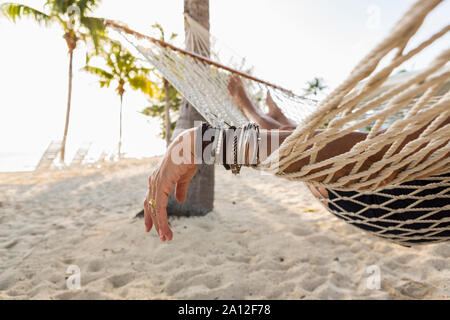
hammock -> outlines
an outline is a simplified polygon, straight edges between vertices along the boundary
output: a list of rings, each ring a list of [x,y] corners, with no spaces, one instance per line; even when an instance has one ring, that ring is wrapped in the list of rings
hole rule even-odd
[[[290,180],[299,180],[318,187],[326,187],[332,193],[330,199],[321,198],[329,211],[352,224],[367,230],[376,235],[403,245],[450,240],[450,205],[437,208],[426,204],[435,197],[450,198],[450,169],[450,124],[444,124],[450,116],[450,69],[447,64],[450,58],[450,49],[445,49],[421,71],[405,77],[393,85],[390,76],[394,70],[431,45],[441,40],[450,30],[449,24],[415,47],[406,51],[407,45],[422,25],[425,18],[442,0],[418,1],[409,9],[383,42],[379,44],[357,65],[344,82],[319,103],[269,82],[264,81],[246,73],[245,65],[227,66],[220,63],[220,54],[213,51],[214,38],[191,18],[186,17],[189,28],[186,39],[187,46],[195,49],[196,53],[184,50],[153,38],[142,35],[118,23],[109,21],[107,25],[124,37],[131,50],[136,50],[152,64],[199,112],[214,127],[244,126],[248,121],[235,104],[227,89],[227,85],[231,74],[237,74],[244,78],[250,97],[262,108],[261,99],[268,90],[287,117],[297,122],[298,126],[274,153],[261,164],[260,169]],[[353,131],[368,131],[366,139],[356,144],[347,152],[323,161],[317,160],[317,154],[325,145]],[[369,207],[359,200],[359,195],[372,195],[383,197],[386,201]],[[310,162],[297,172],[285,174],[285,170],[291,163],[308,157]],[[339,200],[352,200],[361,207],[357,212],[347,212],[339,206]],[[367,159],[387,148],[383,158],[367,168],[363,166]],[[332,182],[335,173],[344,167],[353,164],[353,169],[349,174]],[[398,150],[407,137],[425,126],[419,137]],[[410,189],[418,190],[408,195],[391,194],[389,190]],[[391,205],[407,198],[411,200],[401,210]],[[413,212],[410,219],[397,219],[402,212]],[[385,186],[385,181],[396,171],[400,172]],[[436,194],[423,194],[424,190],[430,190]],[[410,181],[420,181],[417,186],[412,186]],[[379,211],[375,217],[367,212]],[[317,129],[321,129],[320,133],[314,134]]]

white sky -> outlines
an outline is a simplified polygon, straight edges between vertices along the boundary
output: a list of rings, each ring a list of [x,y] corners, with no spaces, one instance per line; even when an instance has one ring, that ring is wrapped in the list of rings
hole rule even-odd
[[[265,79],[296,90],[305,87],[305,81],[320,75],[332,88],[344,79],[354,65],[379,41],[386,35],[394,24],[414,1],[408,0],[308,0],[210,0],[211,22],[211,32],[242,56],[256,66],[256,73]],[[0,17],[0,155],[13,152],[41,153],[52,139],[61,139],[64,125],[67,94],[67,76],[68,61],[67,48],[60,29],[40,27],[29,20],[19,21],[16,25]],[[100,90],[96,78],[79,71],[84,65],[85,48],[81,43],[75,53],[72,109],[68,145],[69,159],[82,142],[93,141],[95,148],[114,150],[118,136],[119,100],[113,88]],[[152,24],[159,22],[167,32],[175,32],[183,36],[183,0],[129,0],[125,1],[105,0],[94,15],[119,20],[144,33],[149,32]],[[124,151],[132,155],[147,156],[164,152],[165,143],[158,137],[159,123],[137,113],[148,105],[143,95],[128,91],[124,99]],[[419,39],[431,34],[450,22],[450,2],[446,1],[427,20]],[[419,69],[443,47],[442,43],[426,52],[414,62],[408,64],[404,67],[409,70]],[[44,0],[24,0],[20,2],[42,9]]]

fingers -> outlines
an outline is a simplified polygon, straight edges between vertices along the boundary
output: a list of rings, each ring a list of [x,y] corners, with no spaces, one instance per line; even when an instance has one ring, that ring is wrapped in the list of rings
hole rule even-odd
[[[178,202],[183,203],[185,202],[187,196],[188,188],[189,185],[191,180],[192,180],[195,175],[197,170],[194,170],[189,172],[178,181],[176,185],[175,197]]]
[[[149,177],[149,188],[147,192],[146,198],[144,202],[144,216],[146,232],[150,231],[153,225],[154,225],[157,233],[159,234],[159,225],[156,216],[155,210],[153,206],[154,202],[155,192],[155,185],[154,180],[153,175]]]
[[[175,196],[176,200],[180,203],[184,203],[186,200],[189,183],[177,183],[176,186]]]
[[[173,237],[173,234],[168,225],[167,212],[166,207],[167,209],[168,198],[174,188],[175,184],[171,184],[166,187],[161,187],[157,189],[156,198],[156,204],[155,209],[158,222],[159,226],[159,233],[161,241],[171,241]]]
[[[146,232],[149,232],[151,229],[153,224],[152,222],[149,205],[149,192],[148,190],[146,198],[144,201],[144,214],[145,226]]]
[[[168,202],[168,198],[173,189],[174,189],[175,183],[165,179],[163,180],[159,179],[154,173],[149,179],[149,189],[144,205],[144,211],[146,231],[149,232],[153,223],[161,241],[171,241],[173,237],[173,234],[169,227],[168,223],[166,207]]]
[[[156,211],[155,207],[156,203],[155,198],[157,191],[156,187],[157,188],[155,180],[153,178],[150,190],[150,195],[149,205],[151,218],[156,230],[157,234],[160,235],[160,224],[158,220]],[[151,200],[152,202],[151,204],[150,202]]]

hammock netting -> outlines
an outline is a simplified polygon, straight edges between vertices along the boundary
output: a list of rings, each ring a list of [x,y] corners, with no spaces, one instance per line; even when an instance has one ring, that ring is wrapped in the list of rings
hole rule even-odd
[[[186,46],[196,52],[186,51],[138,33],[118,23],[108,22],[109,26],[122,37],[122,41],[130,50],[137,51],[161,73],[199,112],[212,125],[218,127],[241,126],[247,124],[248,120],[234,102],[227,89],[228,82],[232,74],[242,75],[248,94],[257,106],[264,109],[263,98],[268,91],[286,116],[299,124],[294,132],[261,164],[260,169],[290,180],[299,180],[314,186],[327,188],[331,198],[320,198],[327,209],[339,217],[376,235],[403,245],[445,241],[450,239],[450,204],[434,208],[431,199],[450,199],[450,148],[449,144],[450,134],[450,70],[449,66],[450,52],[449,46],[419,71],[398,77],[393,81],[392,72],[432,45],[444,40],[450,30],[450,24],[410,49],[413,37],[421,27],[426,17],[441,2],[441,0],[416,1],[383,41],[379,44],[354,68],[345,81],[319,102],[248,75],[251,69],[243,59],[224,57],[223,50],[215,50],[217,40],[190,17],[186,16]],[[329,143],[353,131],[367,131],[366,138],[352,147],[349,151],[325,160],[318,160],[318,152]],[[300,159],[309,160],[298,172],[286,173],[286,168]],[[340,206],[341,200],[352,201],[358,209],[351,212]],[[364,195],[382,199],[369,206],[360,200]],[[352,166],[351,173],[336,179],[336,172],[347,166]],[[420,135],[412,141],[405,142],[408,136],[423,129]],[[385,154],[377,161],[370,160],[383,149]]]

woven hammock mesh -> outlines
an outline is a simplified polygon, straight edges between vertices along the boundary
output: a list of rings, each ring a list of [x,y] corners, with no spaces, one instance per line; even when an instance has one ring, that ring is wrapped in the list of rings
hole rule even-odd
[[[381,237],[403,245],[445,241],[450,239],[450,160],[450,123],[450,69],[448,65],[450,58],[450,49],[445,49],[422,70],[409,75],[392,85],[392,71],[431,45],[442,40],[450,30],[449,24],[415,47],[406,50],[410,41],[419,29],[427,15],[441,2],[440,0],[417,1],[405,14],[386,39],[378,45],[357,65],[344,82],[319,103],[300,95],[268,83],[248,78],[244,81],[247,91],[257,106],[264,109],[263,98],[268,90],[285,115],[299,124],[295,130],[270,157],[263,162],[260,169],[290,180],[300,180],[316,187],[326,187],[329,197],[319,197],[329,211],[347,222]],[[155,67],[200,113],[208,122],[217,127],[241,126],[249,122],[229,95],[227,87],[232,71],[220,67],[124,28],[114,25],[114,30],[119,33],[129,49],[137,51]],[[220,50],[214,51],[216,39],[187,16],[188,31],[186,45],[215,61],[226,63],[235,70],[248,73],[252,69],[241,59],[224,58]],[[319,151],[329,143],[353,131],[367,132],[366,138],[352,147],[349,151],[327,159],[320,159]],[[296,172],[286,173],[286,169],[293,163],[306,158],[308,163]],[[348,165],[352,172],[336,179],[337,172]],[[405,143],[407,137],[417,132],[421,132],[414,140]],[[371,159],[383,149],[384,155],[375,162]],[[366,205],[368,196],[372,205]],[[440,204],[436,207],[436,198]]]

